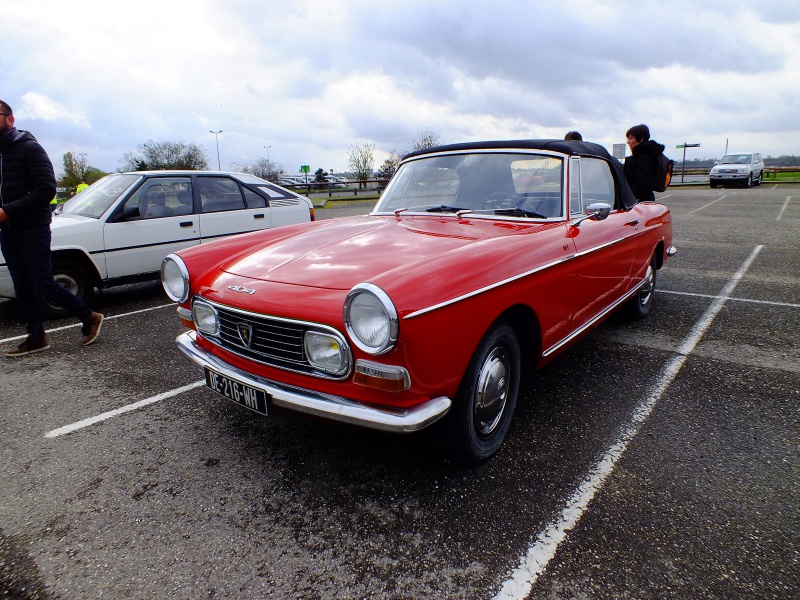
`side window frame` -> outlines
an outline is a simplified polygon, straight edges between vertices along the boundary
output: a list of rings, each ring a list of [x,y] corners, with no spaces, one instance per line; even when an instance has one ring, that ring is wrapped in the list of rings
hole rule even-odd
[[[197,177],[198,196],[200,201],[200,214],[210,214],[220,212],[227,212],[237,210],[245,210],[247,206],[246,200],[240,183],[231,177],[215,175]],[[204,190],[204,185],[213,181],[224,181],[226,185],[232,185],[234,189],[238,192],[238,198],[240,202],[239,206],[234,206],[226,200],[224,196],[206,196]],[[228,195],[233,196],[232,192]]]

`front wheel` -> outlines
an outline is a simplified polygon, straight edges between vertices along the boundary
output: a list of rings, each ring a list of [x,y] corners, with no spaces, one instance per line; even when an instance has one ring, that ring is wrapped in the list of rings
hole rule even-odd
[[[461,462],[472,463],[487,459],[500,447],[508,431],[519,391],[521,360],[518,340],[512,328],[508,324],[500,323],[492,327],[486,334],[473,355],[455,397],[449,423],[452,453]]]
[[[94,292],[94,285],[88,271],[78,262],[63,258],[54,258],[52,264],[52,276],[56,282],[64,287],[74,295],[90,305]],[[42,312],[45,317],[54,318],[67,316],[67,311],[43,297],[41,301]]]
[[[752,186],[753,182],[753,177],[752,173],[750,173],[744,183],[744,187],[746,188],[750,188]]]
[[[761,171],[758,176],[754,182],[754,183],[756,186],[760,186],[762,182],[763,178],[763,171]]]

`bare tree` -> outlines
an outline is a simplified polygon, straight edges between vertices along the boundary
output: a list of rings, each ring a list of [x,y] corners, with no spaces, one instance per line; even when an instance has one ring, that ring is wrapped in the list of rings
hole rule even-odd
[[[373,177],[374,159],[374,153],[375,145],[366,143],[352,145],[348,154],[348,163],[350,170],[359,182],[359,189],[367,186],[367,180]]]
[[[276,182],[281,169],[276,164],[269,160],[262,158],[249,165],[242,165],[234,164],[230,167],[233,170],[251,174],[258,177],[269,181]]]
[[[389,157],[385,161],[377,173],[379,178],[388,180],[392,178],[398,167],[402,159],[394,149],[389,153]]]
[[[425,149],[441,145],[440,135],[430,129],[426,129],[425,131],[419,132],[417,137],[411,142],[409,150],[406,153]]]
[[[121,160],[121,171],[160,170],[180,169],[187,170],[208,170],[208,161],[205,149],[195,144],[186,144],[182,142],[155,142],[150,140],[138,146],[136,151],[125,153]]]

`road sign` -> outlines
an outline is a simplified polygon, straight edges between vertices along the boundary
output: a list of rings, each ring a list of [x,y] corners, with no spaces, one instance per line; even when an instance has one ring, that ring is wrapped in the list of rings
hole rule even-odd
[[[684,144],[676,145],[677,150],[678,149],[690,147],[700,147],[700,145],[699,143],[695,144],[691,144],[685,143]]]
[[[310,166],[308,165],[301,165],[300,170],[301,173],[309,173],[310,171]]]

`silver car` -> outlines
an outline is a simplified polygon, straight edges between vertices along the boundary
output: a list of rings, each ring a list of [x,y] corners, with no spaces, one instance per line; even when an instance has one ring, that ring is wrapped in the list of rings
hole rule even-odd
[[[719,163],[712,168],[709,173],[710,187],[715,188],[719,184],[740,184],[748,188],[754,185],[760,185],[763,178],[764,163],[760,153],[747,152],[743,153],[734,153],[726,154]]]

